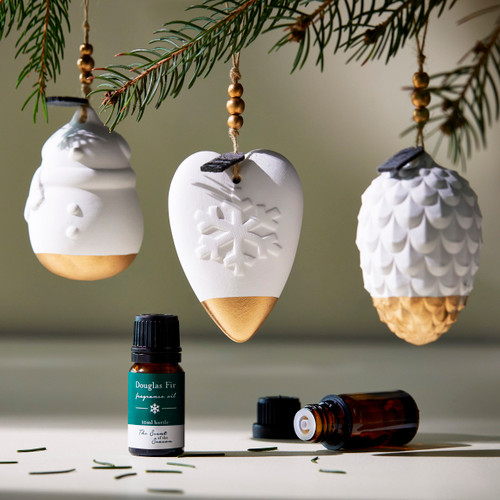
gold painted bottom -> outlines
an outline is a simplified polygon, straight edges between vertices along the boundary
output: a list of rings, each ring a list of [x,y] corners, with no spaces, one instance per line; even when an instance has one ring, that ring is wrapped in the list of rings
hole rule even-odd
[[[399,337],[412,344],[421,345],[435,341],[450,328],[457,318],[459,312],[466,306],[467,296],[454,295],[443,297],[403,297],[371,298],[382,322],[386,323],[390,330]]]
[[[133,261],[137,254],[98,256],[53,254],[47,253],[41,253],[36,255],[41,264],[54,274],[70,279],[91,281],[103,279],[111,277],[119,273],[128,267]]]
[[[201,303],[207,312],[213,320],[226,335],[232,340],[239,343],[247,341],[258,329],[272,310],[278,299],[277,297],[255,296],[249,297],[235,297],[207,299]]]

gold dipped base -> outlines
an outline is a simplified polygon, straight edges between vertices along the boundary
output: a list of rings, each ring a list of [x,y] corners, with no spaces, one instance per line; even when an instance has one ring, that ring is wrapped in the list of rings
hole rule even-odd
[[[468,297],[455,295],[443,297],[403,297],[371,298],[382,322],[386,323],[390,330],[405,341],[415,345],[423,345],[434,341],[447,331],[456,320],[460,311],[465,307]]]
[[[257,296],[249,297],[232,297],[207,299],[201,303],[211,318],[228,337],[232,340],[239,343],[247,341],[258,329],[272,310],[278,299],[277,297]]]
[[[90,281],[103,279],[111,277],[119,273],[128,267],[133,261],[137,254],[97,256],[89,255],[69,255],[59,254],[42,253],[35,254],[42,265],[53,273],[68,279]]]

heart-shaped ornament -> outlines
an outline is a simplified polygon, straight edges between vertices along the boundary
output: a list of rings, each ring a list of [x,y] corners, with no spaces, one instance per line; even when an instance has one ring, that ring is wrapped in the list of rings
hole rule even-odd
[[[302,186],[296,170],[288,160],[277,153],[266,150],[253,150],[239,164],[240,183],[233,182],[233,168],[218,173],[201,171],[201,167],[219,156],[216,152],[198,152],[185,159],[175,173],[170,187],[168,204],[171,230],[177,254],[190,285],[207,312],[226,335],[236,342],[244,342],[254,334],[271,311],[283,290],[293,264],[300,234],[303,208]]]

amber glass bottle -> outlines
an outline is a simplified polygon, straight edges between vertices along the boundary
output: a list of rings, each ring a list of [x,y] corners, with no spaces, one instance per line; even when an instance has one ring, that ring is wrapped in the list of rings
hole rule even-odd
[[[319,442],[329,449],[335,450],[341,448],[347,449],[360,448],[368,448],[380,446],[401,446],[411,441],[417,432],[419,421],[419,410],[413,398],[406,392],[398,390],[386,392],[331,395],[324,397],[319,404],[310,404],[298,411],[294,419],[294,428],[297,436],[304,441]]]
[[[179,324],[177,316],[161,314],[143,314],[136,317],[134,327],[134,342],[131,359],[134,363],[129,371],[128,380],[128,436],[129,450],[133,455],[152,456],[177,456],[183,452],[184,442],[184,372],[179,363],[181,359],[181,351],[179,333]]]

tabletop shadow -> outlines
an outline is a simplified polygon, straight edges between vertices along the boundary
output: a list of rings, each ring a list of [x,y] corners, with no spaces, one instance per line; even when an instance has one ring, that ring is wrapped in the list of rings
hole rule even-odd
[[[472,458],[496,458],[500,457],[500,449],[468,449],[464,450],[445,450],[423,451],[395,452],[373,454],[374,456],[397,457],[438,457],[447,458],[451,457]]]
[[[324,449],[321,449],[313,451],[282,451],[278,450],[260,451],[248,451],[250,450],[242,451],[233,450],[227,451],[186,451],[182,456],[182,458],[192,458],[207,457],[212,458],[223,457],[221,458],[228,457],[232,458],[239,457],[287,457],[314,457],[340,454],[343,452]]]
[[[485,443],[500,443],[500,436],[492,436],[469,434],[423,433],[417,436],[417,442],[408,446],[406,450],[390,450],[384,449],[379,453],[375,453],[374,456],[405,457],[452,457],[473,458],[477,457],[482,458],[493,458],[500,457],[500,449],[477,449],[477,447],[469,449],[449,449],[452,448],[469,448],[476,444]]]

